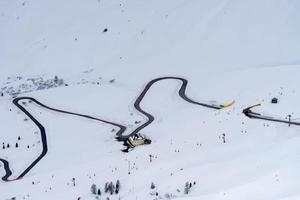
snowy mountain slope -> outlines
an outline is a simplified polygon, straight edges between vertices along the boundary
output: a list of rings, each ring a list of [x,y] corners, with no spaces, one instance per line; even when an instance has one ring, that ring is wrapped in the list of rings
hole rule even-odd
[[[10,144],[10,148],[0,149],[0,157],[9,161],[12,172],[12,178],[16,178],[42,151],[40,135],[36,127],[30,120],[24,121],[26,117],[12,102],[13,95],[6,92],[21,89],[19,96],[33,97],[49,106],[74,112],[90,115],[125,125],[128,129],[127,134],[146,121],[146,117],[135,110],[133,104],[145,85],[152,79],[165,76],[185,77],[188,81],[187,95],[194,100],[205,103],[222,104],[235,100],[235,105],[227,109],[215,110],[188,103],[178,96],[179,82],[175,80],[164,80],[153,85],[141,103],[141,107],[155,117],[154,122],[140,132],[152,140],[152,144],[136,148],[128,154],[121,152],[122,144],[114,139],[114,127],[90,120],[50,111],[32,103],[27,103],[26,108],[46,128],[49,150],[44,158],[27,174],[20,180],[9,182],[0,182],[0,199],[79,199],[94,199],[89,187],[94,183],[103,190],[105,182],[121,180],[121,192],[117,195],[103,194],[100,199],[105,199],[107,195],[112,199],[168,199],[167,194],[179,199],[299,199],[299,171],[300,159],[298,154],[300,141],[298,127],[248,118],[242,114],[242,109],[259,102],[263,105],[252,110],[266,115],[285,119],[290,113],[294,121],[300,121],[299,100],[300,45],[299,37],[300,29],[299,2],[294,0],[232,1],[219,0],[205,1],[175,1],[99,0],[85,2],[77,0],[69,1],[17,1],[0,1],[0,82],[4,97],[0,96],[0,118],[1,122],[0,143]],[[37,90],[30,78],[43,77],[43,80],[51,80],[56,75],[63,79],[65,84],[48,89]],[[196,183],[188,195],[184,194],[184,184],[188,181]],[[279,98],[279,104],[269,104],[272,97]],[[0,177],[5,175],[4,165],[0,163]],[[152,191],[158,192],[158,197],[148,194]],[[156,184],[155,190],[150,189],[151,182]],[[76,178],[76,186],[72,186],[72,178]],[[151,163],[148,155],[153,155]],[[20,147],[15,147],[16,141]]]
[[[243,2],[235,1],[204,1],[194,2],[180,1],[150,2],[128,1],[92,1],[85,3],[75,0],[71,2],[51,1],[47,2],[29,1],[23,6],[21,1],[10,2],[2,1],[1,12],[1,19],[2,29],[1,66],[11,74],[26,73],[28,67],[36,73],[46,72],[50,73],[59,72],[63,69],[79,72],[88,68],[102,69],[97,73],[107,74],[117,76],[122,69],[129,73],[138,73],[148,69],[149,74],[172,73],[176,74],[191,75],[181,66],[188,66],[190,70],[200,76],[200,69],[202,73],[209,72],[224,71],[233,69],[257,66],[298,63],[299,44],[297,45],[299,29],[299,3],[295,1],[250,1]],[[153,72],[153,68],[162,70],[161,73]],[[101,33],[105,28],[108,28],[108,33]]]

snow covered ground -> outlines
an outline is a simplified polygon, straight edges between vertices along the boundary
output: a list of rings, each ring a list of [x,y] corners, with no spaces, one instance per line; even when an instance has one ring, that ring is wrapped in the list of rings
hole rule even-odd
[[[137,121],[145,122],[146,118],[134,109],[134,102],[147,83],[153,79],[166,76],[176,76],[188,79],[187,96],[198,102],[225,104],[235,99],[235,104],[227,109],[215,110],[188,103],[178,96],[178,92],[181,82],[174,80],[164,80],[156,83],[149,91],[140,106],[155,117],[154,122],[140,132],[152,140],[152,144],[138,147],[128,153],[121,152],[122,144],[114,139],[116,127],[95,121],[50,111],[27,101],[25,107],[46,129],[49,150],[44,158],[27,174],[20,180],[0,183],[0,199],[15,199],[38,200],[42,199],[83,200],[96,199],[89,190],[94,182],[101,190],[100,199],[149,200],[157,198],[191,200],[201,199],[248,200],[300,200],[300,155],[300,127],[248,118],[241,111],[248,106],[260,103],[253,111],[284,120],[290,114],[294,121],[300,121],[300,110],[297,105],[300,98],[299,78],[300,70],[300,2],[296,0],[189,0],[142,1],[138,0],[47,1],[27,0],[0,0],[0,88],[4,95],[0,97],[0,158],[8,160],[12,171],[11,179],[16,178],[42,152],[41,137],[38,129],[12,102],[12,98],[25,96],[32,97],[51,107],[89,115],[124,125],[128,128],[125,135],[138,126]],[[121,183],[120,194],[103,194],[104,184],[109,181],[115,182],[119,179]],[[184,194],[185,182],[195,182],[189,194]],[[64,80],[63,84],[53,84],[55,75]],[[0,162],[0,178],[5,175],[4,165]],[[274,96],[280,100],[278,104],[269,103]],[[52,83],[51,87],[39,87],[43,82]],[[155,189],[149,189],[152,182],[156,185]],[[72,177],[77,181],[73,187]]]

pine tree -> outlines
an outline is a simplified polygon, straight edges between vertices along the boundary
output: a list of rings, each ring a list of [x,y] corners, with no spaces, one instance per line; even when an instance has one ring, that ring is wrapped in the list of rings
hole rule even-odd
[[[113,195],[114,193],[115,187],[113,183],[111,181],[110,184],[110,194]]]
[[[184,192],[186,194],[188,194],[190,189],[189,184],[187,181],[185,185]]]
[[[116,188],[115,193],[118,194],[120,189],[120,181],[118,179],[116,183]]]
[[[11,145],[7,144],[7,148],[11,147],[9,146]]]
[[[18,148],[19,146],[17,142],[16,141],[15,147]]]
[[[106,182],[105,185],[104,192],[107,193],[109,189],[108,190],[109,186],[108,182]]]
[[[54,83],[57,84],[58,82],[58,76],[54,76]]]
[[[95,195],[96,195],[97,190],[97,186],[94,184],[92,184],[91,189],[91,193]]]
[[[101,190],[99,188],[97,193],[100,197],[101,195]]]

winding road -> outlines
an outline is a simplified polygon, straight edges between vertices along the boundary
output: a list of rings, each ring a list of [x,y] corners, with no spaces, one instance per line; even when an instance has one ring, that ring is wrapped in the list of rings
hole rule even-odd
[[[181,86],[178,92],[179,96],[183,99],[189,103],[201,106],[212,109],[218,110],[223,108],[227,106],[221,105],[213,105],[197,102],[189,98],[186,94],[186,90],[188,82],[186,79],[178,77],[163,77],[161,78],[154,79],[147,83],[140,95],[136,99],[134,104],[134,108],[139,112],[146,116],[147,121],[136,128],[131,133],[127,135],[123,135],[127,128],[123,125],[94,117],[92,116],[66,111],[50,107],[46,105],[31,97],[18,97],[13,100],[13,104],[19,108],[23,113],[29,117],[40,130],[42,145],[43,148],[41,153],[16,179],[9,179],[12,174],[12,172],[9,166],[9,162],[7,160],[0,158],[0,160],[4,165],[4,169],[6,173],[2,178],[3,181],[12,181],[20,179],[26,175],[47,153],[48,150],[46,133],[45,129],[42,124],[27,111],[19,102],[23,100],[29,100],[46,109],[57,112],[76,116],[89,119],[99,121],[119,128],[116,134],[116,139],[121,142],[126,146],[127,143],[125,142],[128,138],[137,134],[143,129],[149,125],[154,121],[154,117],[149,113],[142,109],[140,105],[145,96],[151,87],[157,82],[169,79],[176,80],[181,82]]]
[[[255,119],[259,119],[269,121],[284,123],[291,125],[291,124],[300,126],[300,123],[298,122],[291,121],[287,120],[278,119],[271,117],[262,115],[259,113],[253,112],[251,109],[255,107],[261,106],[261,104],[257,104],[252,106],[251,106],[244,109],[243,112],[247,117]]]

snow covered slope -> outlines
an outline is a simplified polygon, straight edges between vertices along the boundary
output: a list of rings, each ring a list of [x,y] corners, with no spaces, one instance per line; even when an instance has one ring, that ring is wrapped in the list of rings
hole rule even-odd
[[[255,199],[289,200],[300,199],[300,168],[300,128],[286,124],[247,118],[242,112],[244,108],[259,103],[263,105],[252,110],[274,118],[286,119],[289,114],[293,121],[300,121],[300,110],[297,105],[300,98],[299,80],[300,68],[300,2],[296,0],[176,0],[154,1],[128,0],[107,0],[73,1],[0,0],[0,95],[0,145],[0,158],[8,161],[12,172],[10,180],[17,178],[43,151],[40,130],[12,101],[15,97],[32,97],[51,107],[92,116],[127,126],[126,135],[146,121],[146,116],[134,109],[134,103],[148,82],[155,78],[169,76],[183,77],[189,81],[186,93],[193,100],[209,104],[225,104],[235,99],[235,104],[228,108],[216,110],[189,103],[177,95],[182,82],[174,80],[164,80],[154,84],[141,103],[141,107],[155,117],[155,121],[140,132],[152,140],[152,144],[138,147],[128,153],[121,153],[122,143],[115,140],[116,127],[96,121],[51,111],[27,100],[22,104],[46,129],[48,152],[21,180],[0,182],[0,200],[14,198],[27,200],[52,199],[70,200],[75,199],[96,199],[89,190],[94,182],[102,193],[100,199],[161,199],[222,199],[226,200]],[[120,179],[121,185],[120,193],[112,195],[104,194],[104,183]],[[191,182],[193,186],[188,194],[184,194],[185,182]],[[6,175],[4,163],[0,161],[0,178]],[[274,96],[280,100],[278,104],[269,103]],[[150,190],[152,181],[156,187]],[[75,177],[75,187],[71,181]]]

